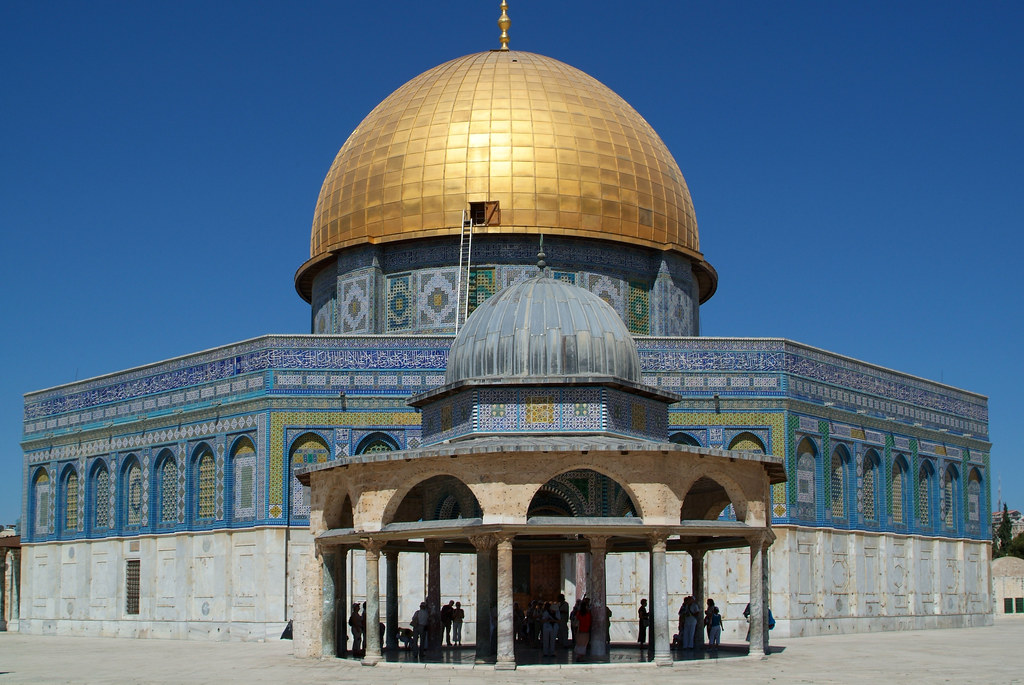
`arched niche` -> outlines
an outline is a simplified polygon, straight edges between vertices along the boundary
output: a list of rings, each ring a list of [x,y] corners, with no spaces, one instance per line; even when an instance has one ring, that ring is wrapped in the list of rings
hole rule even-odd
[[[692,435],[686,432],[681,431],[671,434],[669,440],[673,443],[700,447],[701,445],[699,441]]]
[[[542,516],[634,517],[641,515],[639,508],[622,485],[607,475],[590,469],[576,469],[556,475],[539,488],[532,498],[527,511],[527,518]]]
[[[406,493],[390,515],[386,514],[382,524],[405,522],[447,520],[482,517],[482,513],[480,505],[476,497],[465,483],[452,475],[436,475],[418,483]]]
[[[733,438],[729,444],[728,449],[741,451],[754,452],[764,454],[767,452],[766,448],[762,440],[756,435],[750,432],[744,431]]]

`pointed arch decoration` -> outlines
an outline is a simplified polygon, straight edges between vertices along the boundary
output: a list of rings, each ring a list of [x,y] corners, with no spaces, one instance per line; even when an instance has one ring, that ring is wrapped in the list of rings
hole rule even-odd
[[[805,437],[798,443],[796,452],[797,492],[797,516],[806,521],[814,521],[817,517],[816,507],[817,493],[816,475],[818,450],[814,442],[809,437]]]
[[[52,516],[51,511],[52,506],[51,497],[51,476],[45,467],[40,467],[36,472],[32,480],[32,529],[33,537],[42,537],[48,535],[51,531]]]
[[[111,492],[111,482],[109,469],[103,459],[99,459],[94,463],[91,480],[92,516],[91,523],[93,532],[107,531],[111,526],[112,503]]]

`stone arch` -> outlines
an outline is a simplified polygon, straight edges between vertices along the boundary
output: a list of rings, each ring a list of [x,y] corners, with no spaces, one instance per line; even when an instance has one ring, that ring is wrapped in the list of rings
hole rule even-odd
[[[669,440],[672,443],[689,445],[698,447],[702,446],[698,439],[690,433],[685,431],[680,431],[671,434]]]
[[[462,518],[482,517],[482,510],[476,496],[465,482],[456,476],[446,473],[432,475],[418,481],[402,493],[396,491],[386,506],[381,519],[381,525],[398,522],[446,520]]]
[[[551,477],[536,490],[527,508],[527,518],[534,516],[584,516],[607,517],[634,517],[639,515],[639,507],[624,485],[615,479],[592,468],[567,469]]]
[[[935,480],[935,468],[928,459],[922,460],[918,470],[916,487],[917,501],[916,512],[918,525],[923,528],[929,529],[934,525],[932,511],[935,499],[933,491]]]
[[[356,447],[355,455],[377,452],[381,452],[396,451],[400,449],[398,440],[394,436],[382,431],[376,431],[362,438]]]
[[[323,512],[324,524],[327,530],[334,529],[354,528],[354,514],[353,499],[347,491],[339,502],[336,497],[326,505]]]
[[[733,506],[737,520],[744,521],[748,509],[746,498],[735,483],[727,483],[728,479],[718,474],[701,473],[697,475],[689,484],[683,497],[680,512],[680,520],[716,520],[729,505]]]
[[[911,489],[908,479],[909,467],[907,460],[902,454],[897,454],[894,458],[890,477],[892,509],[892,519],[895,524],[906,525],[908,513],[912,511],[910,505],[909,496]]]
[[[79,487],[80,483],[78,471],[73,464],[66,464],[62,470],[59,478],[58,499],[56,508],[57,524],[57,532],[61,535],[71,535],[78,531],[80,522],[79,511]]]
[[[767,451],[763,441],[756,435],[748,431],[744,431],[735,436],[729,443],[728,449],[734,450],[758,452],[766,455]]]
[[[634,515],[642,518],[645,513],[657,508],[654,502],[639,495],[631,479],[624,473],[610,466],[608,462],[585,461],[582,457],[578,462],[555,462],[547,472],[537,472],[537,481],[543,479],[543,483],[531,492],[528,498],[524,497],[523,505],[518,514],[525,518],[529,511],[529,505],[540,490],[551,481],[564,473],[576,471],[592,471],[610,480],[620,487],[627,497],[633,508]]]
[[[815,521],[817,517],[816,507],[817,491],[817,463],[820,453],[814,440],[809,437],[805,437],[799,441],[796,448],[797,502],[797,517],[806,521]]]

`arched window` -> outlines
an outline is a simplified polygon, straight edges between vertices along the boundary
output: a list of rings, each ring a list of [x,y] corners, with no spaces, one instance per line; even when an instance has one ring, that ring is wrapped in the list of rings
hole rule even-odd
[[[805,438],[798,443],[797,452],[797,511],[799,518],[813,522],[817,517],[815,504],[816,488],[815,477],[817,450],[813,442],[809,438]]]
[[[974,535],[980,535],[981,490],[982,492],[980,475],[977,469],[972,469],[968,477],[967,488],[967,520],[970,533]]]
[[[142,494],[143,488],[141,468],[136,458],[132,455],[127,461],[123,473],[123,478],[121,491],[122,495],[123,520],[125,525],[129,527],[139,527],[142,522]]]
[[[322,463],[331,460],[331,452],[325,440],[315,433],[308,433],[297,438],[291,449],[290,461],[291,465],[291,515],[300,518],[308,518],[310,509],[310,490],[308,486],[303,486],[293,474],[296,469],[307,464]],[[372,435],[362,441],[365,442],[374,436]]]
[[[45,468],[39,468],[33,481],[33,501],[34,509],[32,521],[33,525],[33,534],[38,537],[47,535],[50,531],[51,516],[50,512],[51,508],[50,492],[51,480],[49,475]]]
[[[670,442],[677,444],[682,444],[700,447],[701,446],[699,441],[695,437],[688,433],[684,432],[678,432],[672,434],[670,437]]]
[[[110,526],[111,502],[109,470],[104,462],[98,461],[93,471],[92,483],[93,515],[92,523],[94,532],[107,530]]]
[[[893,461],[892,474],[892,518],[894,523],[900,525],[906,525],[905,512],[905,507],[906,477],[907,469],[904,460],[899,456]]]
[[[169,524],[176,522],[177,518],[178,484],[178,467],[177,462],[172,453],[168,450],[162,454],[162,459],[158,467],[159,493],[159,506],[158,519],[160,523]]]
[[[830,473],[831,497],[831,513],[833,518],[846,518],[846,479],[845,475],[847,458],[845,448],[837,446],[832,455]]]
[[[247,438],[238,439],[232,450],[232,466],[234,477],[234,489],[232,505],[233,517],[236,520],[251,520],[255,518],[256,452],[252,442]]]
[[[945,528],[954,533],[958,528],[958,509],[957,502],[959,490],[959,479],[957,471],[953,465],[949,465],[944,474],[943,484],[942,517]]]
[[[68,467],[65,472],[62,491],[63,504],[62,513],[62,533],[72,533],[77,531],[79,527],[79,481],[78,472],[72,467]]]
[[[215,514],[215,461],[212,452],[207,448],[196,458],[196,499],[195,507],[197,519],[213,519]]]
[[[862,514],[865,521],[875,521],[877,517],[876,508],[876,488],[878,460],[877,453],[873,450],[869,450],[865,455],[863,463],[863,473],[861,495],[862,493]]]
[[[920,468],[918,475],[917,502],[917,510],[918,522],[920,526],[925,527],[930,525],[931,518],[930,513],[931,501],[930,485],[931,487],[931,468],[926,461]]]
[[[729,445],[728,449],[733,450],[756,452],[764,454],[766,451],[764,444],[757,436],[749,432],[743,432],[733,438]]]
[[[394,451],[398,449],[398,445],[392,437],[386,434],[378,432],[366,436],[359,444],[356,450],[356,454],[362,454],[384,452]]]

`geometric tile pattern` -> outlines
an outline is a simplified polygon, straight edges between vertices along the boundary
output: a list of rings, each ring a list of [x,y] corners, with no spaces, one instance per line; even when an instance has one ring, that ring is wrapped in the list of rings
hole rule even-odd
[[[402,331],[412,328],[414,311],[414,297],[411,284],[412,277],[409,273],[404,275],[388,276],[386,280],[386,328],[388,332]]]
[[[626,323],[630,332],[637,335],[646,335],[650,333],[649,291],[642,282],[629,281],[628,305]]]

